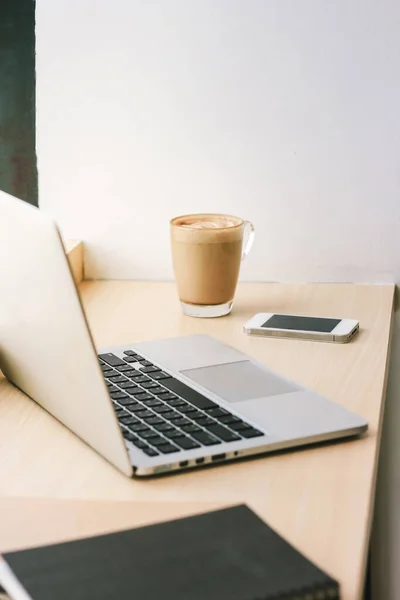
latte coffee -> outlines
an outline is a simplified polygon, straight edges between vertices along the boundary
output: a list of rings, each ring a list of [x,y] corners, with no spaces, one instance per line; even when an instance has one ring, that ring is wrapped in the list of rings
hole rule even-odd
[[[246,226],[250,226],[251,231],[245,254],[249,251],[253,235],[253,229],[252,225],[240,218],[228,215],[214,214],[195,214],[177,217],[171,221],[171,238],[173,265],[175,277],[178,289],[178,294],[185,313],[191,316],[221,316],[230,312],[234,297],[238,279],[243,250],[243,239]]]

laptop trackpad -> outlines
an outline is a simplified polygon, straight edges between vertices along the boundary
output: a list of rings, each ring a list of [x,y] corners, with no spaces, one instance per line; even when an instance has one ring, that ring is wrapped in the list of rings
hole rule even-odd
[[[250,361],[244,361],[186,370],[182,370],[181,373],[206,389],[229,402],[237,402],[283,394],[293,392],[302,388],[293,384],[273,373],[259,367]]]

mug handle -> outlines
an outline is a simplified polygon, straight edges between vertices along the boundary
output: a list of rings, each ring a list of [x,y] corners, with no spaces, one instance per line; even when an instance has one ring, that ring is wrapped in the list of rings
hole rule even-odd
[[[244,229],[243,248],[241,260],[243,261],[249,253],[253,244],[255,235],[255,229],[253,224],[249,221],[244,221]]]

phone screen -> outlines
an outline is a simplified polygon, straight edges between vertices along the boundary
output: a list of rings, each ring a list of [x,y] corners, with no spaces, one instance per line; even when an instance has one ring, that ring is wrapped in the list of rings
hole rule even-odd
[[[270,328],[286,330],[308,331],[328,333],[332,332],[335,327],[340,323],[340,319],[323,318],[289,315],[275,314],[264,323],[260,326],[263,328]]]

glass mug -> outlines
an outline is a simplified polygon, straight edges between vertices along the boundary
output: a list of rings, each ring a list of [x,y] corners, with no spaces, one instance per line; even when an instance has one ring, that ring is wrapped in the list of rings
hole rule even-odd
[[[248,255],[254,240],[254,226],[250,222],[234,216],[221,214],[191,214],[176,217],[170,221],[170,228],[173,268],[179,296],[184,314],[194,317],[219,317],[229,314],[232,308],[241,262]]]

